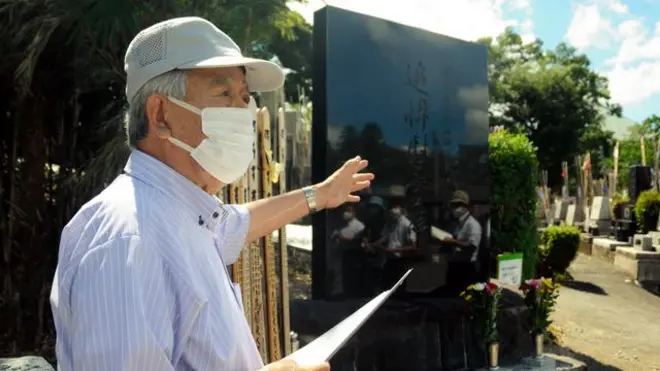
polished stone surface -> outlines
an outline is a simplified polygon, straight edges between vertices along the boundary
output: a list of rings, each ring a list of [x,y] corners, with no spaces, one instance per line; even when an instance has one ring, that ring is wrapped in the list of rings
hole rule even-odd
[[[458,295],[475,276],[482,279],[488,275],[490,255],[487,223],[489,204],[487,49],[483,46],[333,7],[326,7],[314,14],[314,74],[312,144],[312,181],[321,182],[346,160],[359,155],[369,160],[368,170],[376,174],[376,181],[353,210],[364,229],[357,233],[344,219],[345,208],[315,214],[313,219],[312,280],[312,301],[291,302],[291,328],[299,334],[302,343],[322,334],[378,293],[388,288],[410,267],[416,267],[404,286],[365,325],[332,361],[332,370],[414,370],[418,371],[474,369],[485,363],[485,355],[475,338],[465,305]],[[480,273],[476,274],[468,262],[470,254],[442,242],[437,231],[455,232],[461,224],[451,216],[450,200],[457,189],[468,194],[471,212],[482,231],[480,246]],[[517,303],[507,305],[502,314],[503,359],[519,360],[530,346],[520,298]],[[390,213],[393,206],[400,206],[416,235],[414,243],[408,228],[402,228],[399,240],[404,247],[415,247],[412,251],[392,253],[373,246],[395,222]]]
[[[346,160],[359,155],[369,160],[368,170],[376,174],[376,180],[356,208],[357,219],[366,227],[352,242],[338,241],[333,235],[344,227],[344,207],[314,215],[313,260],[313,295],[315,299],[366,298],[387,287],[406,269],[402,266],[424,266],[424,275],[430,282],[418,282],[416,291],[443,291],[444,283],[461,285],[461,269],[451,272],[455,262],[468,259],[470,254],[441,242],[431,231],[438,228],[451,233],[461,223],[451,216],[450,200],[454,191],[461,190],[468,194],[471,213],[481,226],[481,253],[487,261],[489,253],[486,223],[489,211],[488,117],[487,51],[484,46],[332,7],[326,7],[315,14],[314,33],[314,109],[312,170],[314,182],[322,181]],[[415,251],[396,256],[381,249],[365,249],[365,245],[380,240],[389,220],[388,209],[400,205],[416,234]],[[444,290],[455,294],[464,287]],[[482,274],[489,264],[483,264]]]
[[[339,370],[362,371],[372,370],[387,371],[411,370],[430,371],[475,369],[486,365],[486,356],[482,345],[472,336],[473,330],[463,302],[459,299],[409,299],[404,301],[396,300],[387,301],[351,340],[331,361],[333,371]],[[332,327],[362,305],[367,300],[348,300],[337,302],[300,300],[291,302],[291,327],[300,337],[303,346]],[[498,326],[501,338],[500,357],[502,362],[516,363],[521,359],[530,355],[532,351],[526,309],[519,294],[505,289],[502,302],[503,307]]]

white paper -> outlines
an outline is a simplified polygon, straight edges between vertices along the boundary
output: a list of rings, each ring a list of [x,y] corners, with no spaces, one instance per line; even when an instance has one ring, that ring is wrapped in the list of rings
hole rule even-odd
[[[441,241],[446,239],[449,238],[453,238],[452,234],[446,231],[441,229],[434,226],[431,226],[431,233],[433,237]]]
[[[294,360],[300,365],[311,365],[329,361],[331,357],[335,354],[374,313],[403,282],[413,269],[409,269],[391,289],[387,290],[380,294],[325,333],[304,347],[286,357]]]

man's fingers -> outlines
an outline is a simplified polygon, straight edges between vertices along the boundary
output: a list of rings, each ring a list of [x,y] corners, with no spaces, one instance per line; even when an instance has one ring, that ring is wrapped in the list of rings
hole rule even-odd
[[[360,202],[360,197],[355,195],[349,195],[346,200],[346,202],[351,203],[355,203]]]
[[[356,182],[353,186],[351,190],[351,192],[355,192],[366,188],[369,187],[371,182],[368,180],[364,181]]]
[[[359,156],[357,156],[345,162],[344,166],[356,169],[356,172],[361,170],[367,167],[368,165],[368,161],[363,159]]]
[[[357,182],[368,181],[374,180],[375,176],[373,173],[359,173],[353,175],[353,180]]]

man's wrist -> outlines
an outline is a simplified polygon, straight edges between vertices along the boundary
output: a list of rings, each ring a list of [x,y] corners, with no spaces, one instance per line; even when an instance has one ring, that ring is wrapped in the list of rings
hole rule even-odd
[[[328,196],[327,195],[328,191],[327,190],[327,186],[322,183],[317,184],[313,185],[309,188],[313,189],[316,195],[316,211],[320,211],[326,208]]]

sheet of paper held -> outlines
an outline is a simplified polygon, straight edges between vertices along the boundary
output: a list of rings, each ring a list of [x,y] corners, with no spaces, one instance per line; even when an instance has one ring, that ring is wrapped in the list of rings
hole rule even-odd
[[[383,292],[370,301],[325,333],[307,345],[287,357],[294,360],[300,365],[307,365],[325,362],[330,360],[332,356],[336,353],[373,314],[404,281],[413,269],[409,269],[392,288]]]
[[[434,226],[431,226],[431,233],[433,237],[441,241],[447,238],[451,238],[454,236],[448,232]]]

